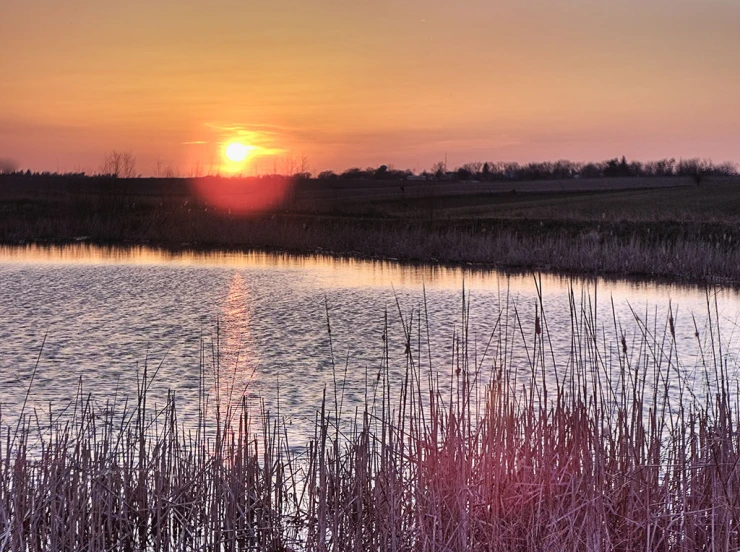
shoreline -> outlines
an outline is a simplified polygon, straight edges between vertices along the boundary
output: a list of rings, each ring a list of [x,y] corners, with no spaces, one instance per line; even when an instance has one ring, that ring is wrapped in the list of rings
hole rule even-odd
[[[124,249],[140,247],[168,252],[174,255],[185,253],[203,254],[214,253],[255,253],[301,257],[323,256],[339,260],[356,260],[394,263],[408,266],[433,265],[446,268],[476,271],[495,271],[511,274],[540,273],[583,279],[600,278],[608,280],[625,280],[644,283],[668,284],[695,287],[718,285],[740,288],[740,263],[733,275],[710,274],[698,277],[690,274],[660,270],[649,271],[621,270],[605,270],[596,263],[578,269],[553,263],[515,263],[505,258],[496,261],[456,259],[397,255],[357,250],[337,250],[320,246],[313,248],[295,248],[270,245],[256,245],[233,243],[213,243],[156,241],[127,239],[121,240],[99,240],[87,235],[73,238],[61,239],[23,239],[16,241],[0,240],[0,246],[16,248],[28,246],[57,247],[88,245],[103,248],[119,248]],[[661,247],[656,247],[655,253],[664,253]],[[698,243],[699,249],[703,248],[706,244]]]
[[[274,252],[447,265],[521,272],[539,271],[587,277],[596,276],[694,284],[740,284],[740,180],[720,181],[700,187],[684,186],[653,188],[648,178],[643,188],[590,192],[506,193],[470,194],[394,199],[398,182],[384,185],[385,200],[359,201],[351,195],[352,187],[328,200],[316,200],[328,190],[296,185],[284,202],[261,214],[239,215],[219,210],[196,194],[188,182],[155,181],[152,188],[141,188],[147,182],[82,180],[58,183],[53,178],[25,188],[0,185],[0,245],[40,244],[61,245],[83,241],[104,246],[143,246],[174,250],[226,250]]]

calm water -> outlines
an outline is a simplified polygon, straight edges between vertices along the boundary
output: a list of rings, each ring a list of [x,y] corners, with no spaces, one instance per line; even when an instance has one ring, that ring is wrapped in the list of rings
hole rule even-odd
[[[132,398],[145,365],[150,375],[158,369],[151,391],[152,400],[163,403],[169,389],[177,392],[180,420],[186,425],[196,418],[201,373],[210,397],[246,397],[256,414],[262,405],[286,418],[292,439],[302,445],[311,433],[312,421],[325,388],[331,397],[335,381],[341,386],[343,410],[352,412],[371,396],[384,363],[386,342],[390,387],[399,386],[407,365],[402,317],[414,336],[412,351],[423,371],[448,379],[453,369],[453,346],[463,327],[463,288],[470,305],[468,318],[469,355],[483,382],[494,364],[506,362],[526,379],[538,294],[533,276],[382,262],[250,253],[173,254],[144,248],[116,249],[80,245],[57,248],[0,247],[0,400],[5,424],[20,412],[38,358],[38,366],[26,409],[47,417],[49,409],[57,413],[80,393],[92,393],[99,404]],[[618,355],[620,335],[631,348],[645,331],[665,335],[669,302],[673,309],[681,369],[687,383],[703,381],[698,344],[708,342],[707,301],[717,299],[719,321],[729,366],[735,366],[735,335],[740,305],[738,294],[731,289],[715,289],[708,295],[703,288],[541,276],[542,296],[552,343],[549,378],[568,369],[572,350],[571,303],[579,313],[594,306],[600,339],[606,355]]]

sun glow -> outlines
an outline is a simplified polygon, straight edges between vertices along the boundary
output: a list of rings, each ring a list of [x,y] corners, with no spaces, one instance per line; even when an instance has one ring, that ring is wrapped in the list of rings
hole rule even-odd
[[[249,215],[262,213],[277,208],[282,205],[292,185],[292,179],[274,175],[270,177],[258,176],[259,162],[282,151],[274,147],[263,137],[259,133],[230,128],[228,133],[216,142],[219,148],[215,153],[221,156],[221,162],[218,166],[217,173],[206,177],[190,179],[193,192],[215,210],[235,215]]]
[[[227,144],[224,150],[224,154],[228,160],[234,163],[240,163],[244,161],[249,153],[251,148],[239,142],[234,141]]]

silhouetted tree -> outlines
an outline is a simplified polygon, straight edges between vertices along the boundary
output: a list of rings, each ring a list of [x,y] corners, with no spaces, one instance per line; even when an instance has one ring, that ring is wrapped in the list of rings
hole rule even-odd
[[[445,161],[439,161],[432,166],[431,171],[437,179],[441,179],[446,178],[447,169]]]
[[[603,164],[599,163],[587,163],[581,168],[580,173],[581,177],[586,178],[599,178],[604,176],[604,168]]]
[[[178,173],[176,169],[169,163],[165,163],[163,160],[158,158],[155,165],[154,176],[157,178],[164,178],[169,179],[178,177]]]
[[[678,176],[686,176],[693,179],[698,187],[707,175],[708,177],[712,167],[711,162],[697,158],[691,158],[693,159],[680,160],[677,167],[676,172]]]
[[[737,166],[733,163],[729,162],[725,162],[713,168],[713,172],[715,176],[732,176],[737,175]]]
[[[616,158],[608,160],[604,163],[603,176],[608,177],[620,177],[631,176],[631,168],[627,161],[625,155],[620,159]]]
[[[481,174],[482,179],[486,181],[490,179],[491,173],[491,171],[490,166],[488,162],[484,162],[482,169]]]
[[[136,176],[136,160],[131,151],[119,152],[115,150],[105,156],[101,169],[101,174],[115,177],[128,178],[132,178]]]
[[[352,179],[356,179],[367,178],[368,176],[367,172],[359,168],[356,167],[348,169],[341,174],[342,178]]]
[[[673,158],[665,158],[660,160],[646,162],[643,166],[642,170],[642,174],[646,176],[658,176],[662,177],[674,175],[675,159]]]
[[[388,165],[383,164],[374,169],[368,168],[367,172],[371,174],[376,179],[383,180],[390,179],[391,176]]]
[[[465,164],[460,167],[467,173],[467,178],[479,178],[481,174],[482,168],[484,164],[481,162],[470,162]]]
[[[325,170],[320,173],[319,172],[318,179],[323,180],[330,180],[338,178],[339,174],[338,176],[334,171],[329,170]]]
[[[473,175],[473,174],[469,169],[464,166],[458,168],[455,174],[456,174],[456,178],[459,180],[470,180]]]
[[[630,176],[640,176],[644,175],[643,164],[639,161],[632,161],[629,165]]]
[[[503,165],[502,170],[503,178],[509,180],[515,180],[519,179],[522,171],[522,167],[516,162],[510,162]]]
[[[410,170],[400,170],[396,169],[391,165],[381,165],[376,169],[368,169],[368,173],[371,173],[374,178],[380,180],[405,180],[408,176],[414,173]]]
[[[555,179],[568,179],[573,178],[574,174],[578,172],[576,165],[572,162],[568,160],[559,160],[551,165],[551,177]]]

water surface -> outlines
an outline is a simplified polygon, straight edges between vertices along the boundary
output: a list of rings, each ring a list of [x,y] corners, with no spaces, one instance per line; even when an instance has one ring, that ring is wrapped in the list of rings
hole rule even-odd
[[[675,341],[685,382],[704,381],[700,344],[710,340],[707,312],[711,311],[722,333],[725,360],[735,365],[734,341],[740,304],[733,289],[696,287],[528,274],[516,275],[487,270],[281,254],[220,252],[169,252],[145,248],[105,248],[83,244],[60,247],[0,247],[0,401],[6,423],[21,410],[30,387],[26,412],[57,412],[80,394],[92,393],[99,404],[135,397],[137,378],[157,372],[151,387],[151,400],[163,405],[168,389],[176,392],[181,423],[194,423],[201,384],[212,401],[246,397],[256,416],[264,408],[285,418],[293,440],[301,444],[311,435],[312,420],[326,389],[329,397],[338,396],[345,412],[352,412],[374,396],[379,382],[387,377],[392,389],[399,388],[409,363],[404,327],[411,332],[410,354],[425,383],[429,375],[447,382],[461,366],[454,347],[464,333],[468,338],[468,369],[484,382],[496,367],[507,362],[527,384],[541,290],[545,311],[543,335],[548,339],[548,378],[563,377],[573,360],[574,308],[578,319],[597,326],[604,353],[618,357],[622,335],[632,355],[639,357],[638,343],[645,333],[667,336],[669,304],[674,318]]]

